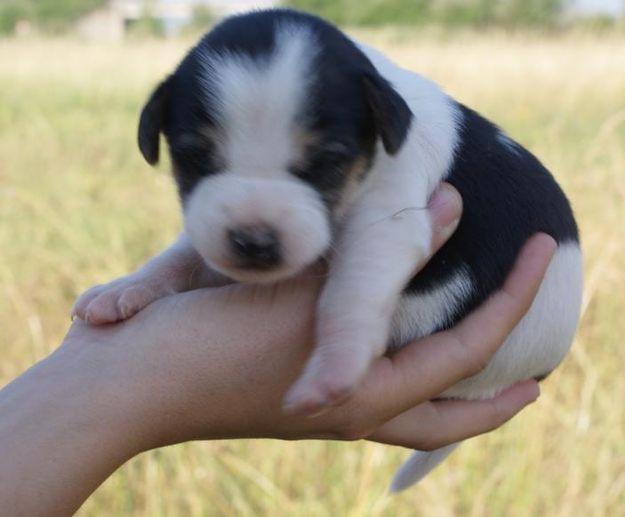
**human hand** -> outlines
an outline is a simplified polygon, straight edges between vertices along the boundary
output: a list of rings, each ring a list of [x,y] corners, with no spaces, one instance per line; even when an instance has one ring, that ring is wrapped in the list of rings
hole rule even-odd
[[[146,437],[142,449],[195,439],[248,437],[368,439],[423,449],[436,447],[496,428],[539,395],[534,380],[519,384],[490,402],[430,401],[453,384],[483,367],[530,305],[555,246],[549,237],[537,236],[528,243],[503,291],[455,328],[418,341],[392,357],[377,359],[364,382],[348,403],[317,419],[284,415],[280,401],[310,352],[315,301],[323,278],[319,270],[274,287],[234,285],[220,289],[197,291],[164,299],[122,325],[94,329],[78,323],[67,338],[66,347],[95,346],[110,352],[112,385],[122,388],[145,430],[135,433]],[[462,204],[456,191],[447,187],[434,198],[430,208],[435,228],[433,249],[438,249],[453,232]]]
[[[477,402],[433,400],[446,388],[483,367],[530,305],[555,248],[553,240],[543,234],[528,241],[503,289],[453,329],[420,340],[391,357],[378,359],[351,400],[315,419],[284,414],[281,400],[310,353],[315,304],[324,276],[316,270],[274,287],[237,285],[189,292],[158,300],[125,323],[95,327],[76,320],[60,348],[0,391],[0,481],[0,498],[11,512],[29,515],[63,515],[75,511],[96,487],[126,460],[147,449],[195,439],[258,437],[289,439],[320,438],[351,439],[361,438],[419,449],[432,449],[496,428],[537,397],[539,389],[534,381],[523,382],[492,400]],[[448,237],[461,211],[460,198],[452,191],[451,197],[435,196],[431,211],[439,246]]]

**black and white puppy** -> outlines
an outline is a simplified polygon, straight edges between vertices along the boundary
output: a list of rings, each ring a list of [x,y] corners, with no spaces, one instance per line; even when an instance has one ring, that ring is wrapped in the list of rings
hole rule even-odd
[[[531,154],[474,111],[458,103],[425,78],[397,66],[376,51],[359,44],[317,17],[288,10],[271,10],[230,17],[207,34],[153,94],[141,114],[138,145],[149,164],[158,162],[160,132],[167,140],[184,211],[184,232],[176,243],[133,274],[86,292],[76,303],[74,314],[95,324],[126,319],[160,296],[214,283],[221,275],[240,282],[272,282],[293,276],[324,256],[331,258],[330,272],[317,309],[317,347],[324,355],[314,354],[287,401],[297,408],[321,409],[350,391],[365,374],[372,360],[389,349],[453,325],[501,286],[524,242],[537,231],[549,233],[559,246],[532,307],[483,371],[451,388],[442,396],[474,399],[492,396],[523,379],[545,376],[560,363],[571,344],[579,317],[582,289],[582,262],[576,225],[569,203],[549,172]],[[432,192],[444,180],[453,184],[462,195],[465,211],[456,233],[416,277],[413,268],[430,250],[431,224],[425,207]],[[429,453],[417,452],[398,474],[393,485],[397,491],[418,480],[452,451],[455,445]]]

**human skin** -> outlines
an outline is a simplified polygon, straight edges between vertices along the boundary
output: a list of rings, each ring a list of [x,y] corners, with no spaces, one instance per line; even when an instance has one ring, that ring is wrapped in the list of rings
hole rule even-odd
[[[532,380],[518,384],[490,401],[431,401],[449,386],[481,369],[528,309],[556,247],[552,238],[540,234],[529,240],[502,290],[454,328],[415,342],[393,356],[377,359],[363,383],[346,403],[313,418],[285,414],[281,405],[284,394],[300,372],[312,348],[314,307],[323,279],[322,269],[312,269],[296,279],[274,286],[233,285],[184,293],[158,300],[124,323],[95,327],[76,320],[59,348],[0,391],[0,502],[7,515],[65,515],[73,513],[108,476],[133,456],[150,449],[191,440],[245,438],[369,440],[419,449],[432,449],[497,428],[538,396],[538,385]],[[448,187],[438,192],[429,206],[435,229],[434,248],[439,247],[455,228],[462,206],[458,194]]]

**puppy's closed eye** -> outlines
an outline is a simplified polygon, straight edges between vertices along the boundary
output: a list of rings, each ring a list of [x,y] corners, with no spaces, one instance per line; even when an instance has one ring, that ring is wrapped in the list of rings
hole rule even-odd
[[[180,167],[191,168],[191,172],[205,176],[224,168],[225,165],[220,157],[215,144],[210,140],[204,137],[198,136],[184,138],[172,143],[170,147],[173,161]]]

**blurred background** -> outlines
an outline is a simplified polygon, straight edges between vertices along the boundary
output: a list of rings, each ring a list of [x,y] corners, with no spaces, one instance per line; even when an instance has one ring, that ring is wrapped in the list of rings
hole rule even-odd
[[[351,35],[377,46],[402,65],[431,77],[452,95],[494,120],[546,162],[570,196],[579,220],[586,259],[586,285],[581,326],[573,349],[563,366],[544,383],[540,401],[496,433],[472,440],[416,488],[394,498],[385,494],[389,478],[408,451],[364,443],[286,443],[267,441],[241,441],[187,444],[145,454],[133,460],[108,480],[86,504],[78,515],[198,516],[202,515],[405,516],[625,516],[625,316],[625,0],[288,0],[283,2],[234,0],[0,0],[0,385],[7,382],[57,346],[69,325],[69,310],[76,295],[94,283],[106,281],[130,271],[170,241],[180,227],[176,196],[165,162],[156,172],[144,163],[134,145],[138,113],[151,88],[177,63],[191,43],[221,17],[247,8],[287,5],[316,12],[342,25]]]
[[[621,0],[334,0],[81,0],[3,0],[0,6],[0,34],[27,36],[34,33],[55,34],[70,31],[92,40],[118,41],[129,35],[144,35],[174,37],[182,34],[205,29],[208,24],[226,15],[250,9],[286,6],[314,12],[338,24],[354,27],[408,26],[414,28],[435,25],[450,28],[468,27],[481,29],[487,28],[561,30],[575,26],[584,26],[599,29],[622,26],[625,13],[625,2]]]

